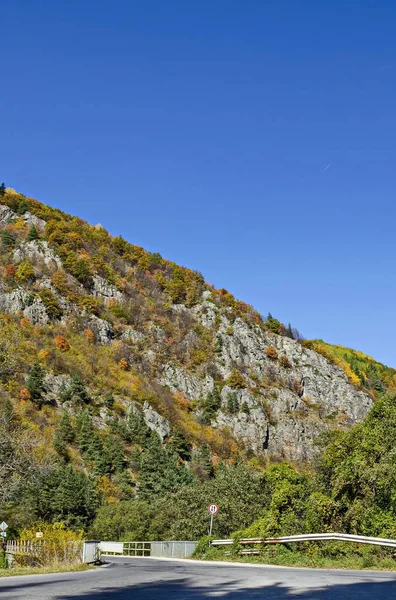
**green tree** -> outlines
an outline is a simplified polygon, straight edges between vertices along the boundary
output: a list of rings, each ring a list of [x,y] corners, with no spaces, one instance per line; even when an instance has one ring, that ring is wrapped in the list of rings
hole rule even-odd
[[[23,198],[19,203],[16,212],[20,215],[22,215],[26,213],[29,209],[29,208],[25,200]]]
[[[63,310],[56,297],[52,291],[46,287],[42,287],[40,290],[39,295],[45,307],[47,314],[50,319],[60,319],[63,314]]]
[[[188,441],[184,435],[180,428],[176,428],[169,442],[169,446],[173,452],[177,454],[182,460],[189,461],[191,458],[192,445]]]
[[[15,238],[8,229],[3,229],[1,233],[1,239],[3,248],[7,248],[5,249],[12,248],[15,244]]]
[[[75,438],[75,433],[71,421],[69,413],[67,411],[63,411],[60,419],[57,431],[59,432],[61,439],[67,443],[72,443]]]
[[[85,385],[80,375],[78,374],[74,374],[69,385],[63,384],[60,391],[60,400],[63,402],[70,401],[76,404],[88,404],[90,401],[90,397],[88,393]]]
[[[41,409],[44,402],[43,396],[45,392],[44,378],[45,374],[40,364],[36,361],[30,370],[26,382],[26,386],[30,394],[32,401]]]
[[[139,484],[138,493],[140,499],[147,500],[158,496],[163,495],[167,492],[174,492],[183,485],[187,485],[192,483],[193,477],[189,471],[182,465],[175,454],[162,447],[161,441],[159,437],[156,433],[152,432],[147,447],[142,454],[140,463]]]
[[[236,393],[237,392],[231,392],[227,394],[227,409],[230,414],[236,414],[239,410],[239,404],[238,397]]]
[[[32,224],[29,230],[26,238],[28,242],[41,239],[40,238],[40,236],[35,226]]]
[[[4,183],[3,181],[0,185],[0,196],[4,196],[5,194],[5,192],[6,188]]]
[[[70,464],[59,468],[44,471],[27,485],[22,502],[30,513],[32,520],[50,522],[64,522],[66,527],[74,529],[86,528],[94,518],[98,505],[98,498],[92,481],[81,471],[77,471]]]

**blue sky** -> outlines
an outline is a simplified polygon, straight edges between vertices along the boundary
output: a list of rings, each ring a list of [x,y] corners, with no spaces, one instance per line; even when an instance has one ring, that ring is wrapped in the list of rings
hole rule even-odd
[[[24,193],[86,219],[181,264],[200,270],[209,282],[225,288],[257,308],[299,328],[307,338],[318,337],[362,350],[396,368],[394,299],[396,295],[395,243],[396,37],[396,3],[389,1],[220,1],[57,0],[1,0],[0,180]]]

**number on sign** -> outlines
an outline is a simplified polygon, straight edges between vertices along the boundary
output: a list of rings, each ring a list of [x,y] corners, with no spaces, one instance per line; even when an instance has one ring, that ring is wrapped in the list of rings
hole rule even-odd
[[[212,515],[216,515],[218,511],[218,506],[215,504],[210,504],[208,508],[208,512]]]

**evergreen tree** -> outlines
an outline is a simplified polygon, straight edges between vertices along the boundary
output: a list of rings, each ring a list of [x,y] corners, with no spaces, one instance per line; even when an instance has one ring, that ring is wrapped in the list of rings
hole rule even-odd
[[[69,385],[62,384],[59,394],[60,400],[62,402],[68,401],[72,401],[77,404],[89,404],[90,398],[85,386],[84,382],[79,374],[74,374]]]
[[[235,391],[227,394],[227,408],[228,412],[232,414],[236,414],[238,412],[239,408],[239,404],[238,397]]]
[[[76,422],[76,440],[80,450],[83,454],[87,451],[91,443],[92,438],[95,432],[91,417],[86,410],[78,414]]]
[[[4,196],[6,188],[4,182],[0,184],[0,196]]]
[[[143,414],[141,410],[131,410],[129,415],[126,429],[125,434],[125,440],[134,443],[144,446],[149,436],[149,431],[145,422]]]
[[[37,404],[40,409],[44,401],[43,399],[43,395],[45,391],[44,380],[44,371],[38,362],[36,361],[30,371],[28,377],[26,381],[26,386],[31,396],[31,400]]]
[[[173,434],[169,443],[170,449],[178,455],[182,460],[189,461],[191,458],[191,454],[192,446],[185,437],[182,431],[178,428],[176,428]]]
[[[28,206],[25,200],[23,198],[19,203],[18,207],[16,212],[20,215],[21,215],[25,214],[28,210]]]
[[[193,476],[177,459],[174,453],[170,453],[162,447],[161,441],[157,433],[151,432],[150,438],[146,449],[142,454],[140,464],[139,491],[139,498],[144,499],[156,498],[156,496],[163,495],[167,492],[174,492],[183,485],[187,485],[193,483]]]
[[[53,445],[57,453],[62,459],[65,463],[69,462],[70,461],[70,457],[67,445],[64,440],[63,440],[59,434],[59,430],[55,433]]]
[[[126,463],[125,458],[124,448],[120,440],[113,436],[108,436],[103,445],[103,453],[106,459],[107,473],[113,474],[122,472],[124,468]]]
[[[205,423],[209,424],[216,414],[219,409],[221,405],[221,397],[220,392],[218,386],[214,386],[213,390],[207,394],[207,396],[203,403],[203,407],[202,418]]]
[[[81,471],[74,470],[71,465],[65,465],[60,468],[41,471],[26,487],[23,500],[26,514],[30,513],[32,521],[58,522],[63,521],[66,527],[76,529],[86,528],[93,519],[99,503],[95,488],[91,480]]]
[[[111,392],[105,397],[104,402],[104,404],[108,409],[112,409],[114,405],[114,398]]]
[[[30,241],[39,240],[40,238],[39,234],[35,226],[33,225],[32,224],[27,235],[27,241]]]
[[[8,229],[3,229],[1,233],[1,237],[2,245],[5,248],[12,248],[15,244],[15,238]]]
[[[74,432],[70,417],[68,412],[64,411],[61,416],[58,428],[58,432],[60,437],[64,442],[68,443],[72,443],[75,438],[75,432]]]
[[[212,459],[210,450],[207,444],[203,444],[199,450],[197,454],[196,461],[198,465],[199,469],[199,474],[201,479],[208,479],[214,476],[214,471]]]
[[[249,415],[250,413],[250,409],[246,401],[242,402],[241,411],[245,414]]]

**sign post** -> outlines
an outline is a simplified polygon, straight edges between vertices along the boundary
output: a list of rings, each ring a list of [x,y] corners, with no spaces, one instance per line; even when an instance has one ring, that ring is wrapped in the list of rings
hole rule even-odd
[[[4,522],[0,523],[0,531],[1,543],[0,541],[2,551],[5,552],[6,550],[6,540],[5,540],[7,533],[6,535],[6,530],[8,527],[7,523],[3,521]]]
[[[210,504],[208,507],[208,511],[210,515],[210,519],[209,536],[213,535],[212,534],[213,526],[213,518],[218,512],[218,505],[216,504]]]

